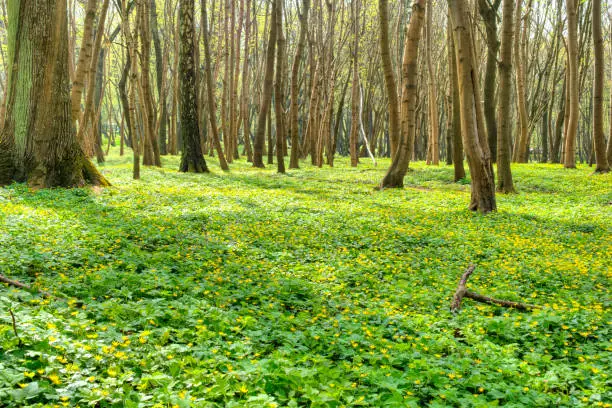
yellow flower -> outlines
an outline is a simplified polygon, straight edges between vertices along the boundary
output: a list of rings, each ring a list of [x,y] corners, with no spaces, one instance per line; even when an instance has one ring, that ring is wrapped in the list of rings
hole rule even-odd
[[[61,382],[58,375],[54,373],[48,376],[48,379],[55,385],[59,385]]]

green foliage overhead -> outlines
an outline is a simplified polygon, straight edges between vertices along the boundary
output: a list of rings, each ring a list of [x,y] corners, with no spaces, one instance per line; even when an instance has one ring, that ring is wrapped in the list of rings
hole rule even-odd
[[[519,195],[498,196],[499,212],[484,217],[468,211],[469,185],[452,183],[452,166],[428,167],[416,162],[406,179],[406,189],[374,192],[388,163],[383,160],[378,169],[365,162],[353,170],[341,159],[333,171],[308,167],[281,177],[271,169],[256,170],[239,160],[228,174],[199,175],[177,174],[177,158],[165,158],[165,169],[145,169],[141,182],[132,182],[128,160],[112,156],[103,170],[116,186],[105,190],[49,190],[34,192],[19,184],[0,190],[0,273],[52,292],[65,299],[43,299],[25,291],[0,286],[0,406],[199,407],[320,407],[369,406],[373,407],[610,406],[610,336],[611,175],[592,176],[587,168],[569,172],[553,165],[517,165],[514,169]],[[467,287],[485,295],[543,305],[543,309],[528,314],[464,300],[464,310],[455,317],[447,310],[461,274],[470,263],[479,265]],[[13,310],[22,347],[14,335],[9,309]]]

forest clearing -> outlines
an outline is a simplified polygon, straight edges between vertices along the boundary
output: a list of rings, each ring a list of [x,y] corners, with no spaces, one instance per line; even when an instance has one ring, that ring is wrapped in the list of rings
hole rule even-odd
[[[519,164],[514,168],[520,194],[499,196],[501,210],[483,217],[464,208],[470,186],[452,182],[453,166],[430,167],[419,161],[405,179],[406,189],[374,190],[389,160],[352,169],[345,158],[332,170],[306,166],[287,175],[256,169],[244,161],[234,163],[239,171],[224,174],[212,160],[213,175],[194,175],[177,173],[178,157],[164,158],[163,169],[146,169],[140,182],[132,182],[129,160],[112,154],[101,170],[115,185],[106,189],[44,190],[33,192],[19,184],[0,190],[0,272],[53,294],[51,299],[16,288],[0,287],[0,406],[177,406],[181,407],[368,406],[610,406],[610,233],[612,229],[610,175],[593,176],[588,168],[570,172],[552,165]],[[462,273],[469,264],[478,265],[467,286],[480,294],[539,305],[542,309],[526,312],[486,305],[465,298],[462,311],[453,315],[448,308]],[[14,313],[18,339],[13,330],[8,309]]]

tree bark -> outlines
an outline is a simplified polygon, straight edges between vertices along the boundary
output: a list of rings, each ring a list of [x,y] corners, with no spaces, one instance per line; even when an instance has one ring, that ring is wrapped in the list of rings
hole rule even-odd
[[[255,136],[254,144],[253,167],[264,168],[263,157],[265,142],[265,138],[266,122],[270,108],[272,94],[274,70],[274,62],[276,43],[277,32],[276,21],[276,2],[279,0],[273,0],[272,12],[269,35],[266,54],[264,81],[263,95],[262,95]]]
[[[432,17],[432,0],[427,0],[426,13],[427,18],[426,27],[426,50],[428,90],[428,113],[429,147],[428,164],[439,165],[439,137],[438,112],[436,82],[433,65],[432,56],[432,43],[431,39],[433,22]]]
[[[417,102],[418,48],[424,19],[426,0],[415,0],[412,7],[413,11],[407,28],[402,65],[402,75],[401,138],[397,153],[393,157],[392,163],[381,183],[380,188],[394,188],[403,187],[403,180],[408,169],[414,144],[415,126],[415,110]]]
[[[460,95],[461,119],[463,142],[467,157],[471,175],[472,185],[470,210],[486,213],[496,210],[495,187],[494,174],[492,168],[483,117],[479,88],[475,63],[473,38],[468,24],[469,18],[464,0],[448,0],[455,42],[455,48]]]
[[[454,181],[456,182],[465,178],[466,176],[464,165],[464,158],[463,143],[461,131],[461,117],[460,96],[458,80],[457,63],[455,55],[454,36],[452,30],[449,30],[449,62],[450,80],[452,91],[452,145],[453,153]],[[452,26],[451,25],[449,13],[448,27]]]
[[[197,104],[195,54],[194,5],[194,0],[179,0],[179,27],[181,36],[179,54],[179,75],[180,89],[179,106],[181,123],[180,130],[183,148],[179,170],[185,172],[205,173],[209,172],[206,162],[203,156],[200,142],[199,125],[197,114]]]
[[[16,18],[9,22],[8,44],[9,56],[9,71],[7,105],[5,125],[0,136],[0,186],[15,181],[27,181],[33,188],[66,187],[77,187],[88,183],[96,185],[110,185],[84,155],[77,141],[71,114],[70,88],[68,70],[68,33],[66,0],[34,0],[30,1],[13,1],[8,3],[8,14]]]
[[[602,173],[606,173],[610,171],[607,155],[604,135],[603,120],[603,101],[604,79],[604,49],[601,22],[601,0],[593,0],[592,7],[592,30],[594,49],[594,70],[593,93],[593,142],[595,151],[596,167],[595,172]]]
[[[399,109],[399,105],[396,82],[391,57],[389,39],[389,27],[388,0],[378,0],[379,10],[379,39],[381,51],[381,59],[388,103],[389,125],[389,136],[391,156],[393,159],[397,150],[400,138]]]
[[[290,108],[291,124],[291,152],[289,168],[294,169],[299,168],[299,159],[300,149],[298,120],[299,96],[299,70],[303,57],[306,40],[306,36],[308,28],[308,16],[310,5],[310,0],[303,0],[301,13],[299,17],[300,25],[300,31],[298,43],[292,67],[291,80],[291,104]]]
[[[515,192],[511,169],[511,135],[512,130],[511,113],[512,53],[513,35],[514,31],[513,26],[513,12],[514,0],[503,0],[502,11],[502,31],[499,70],[500,83],[499,84],[499,109],[498,113],[499,123],[499,129],[497,133],[497,155],[498,191],[505,193],[511,193]]]
[[[569,74],[568,81],[568,88],[569,102],[566,107],[569,112],[565,143],[564,168],[576,168],[576,143],[579,115],[579,88],[578,65],[578,49],[577,18],[578,0],[566,0],[567,24],[568,22],[567,57]]]

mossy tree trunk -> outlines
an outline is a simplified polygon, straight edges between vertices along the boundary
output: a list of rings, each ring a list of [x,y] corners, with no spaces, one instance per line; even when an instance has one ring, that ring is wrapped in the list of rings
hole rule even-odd
[[[604,79],[604,49],[601,22],[601,0],[593,0],[592,17],[593,25],[592,29],[595,59],[594,68],[593,97],[593,137],[596,160],[596,168],[595,172],[606,173],[610,170],[606,152],[606,146],[604,137],[603,120],[603,101]]]
[[[0,137],[0,184],[6,184],[12,181],[26,181],[34,188],[63,187],[76,187],[88,183],[96,185],[109,185],[107,181],[84,155],[77,141],[75,129],[71,114],[70,86],[68,68],[68,33],[66,0],[15,0],[8,3],[9,29],[8,35],[9,69],[6,121]]]
[[[196,79],[195,62],[194,7],[194,0],[180,0],[179,7],[179,26],[180,34],[179,57],[179,81],[180,85],[179,106],[181,124],[180,131],[183,147],[179,171],[186,172],[204,173],[209,171],[201,149],[197,111]]]

